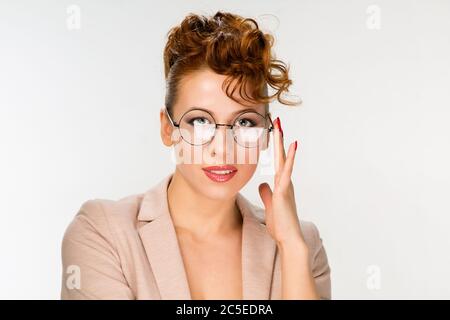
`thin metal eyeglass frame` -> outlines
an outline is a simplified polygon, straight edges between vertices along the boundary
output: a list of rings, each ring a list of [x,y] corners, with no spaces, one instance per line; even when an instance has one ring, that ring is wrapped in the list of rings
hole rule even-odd
[[[223,124],[216,123],[215,119],[212,115],[211,113],[204,109],[194,108],[187,111],[181,116],[180,121],[182,120],[185,115],[185,114],[194,110],[198,110],[203,111],[209,114],[214,121],[215,125],[214,134],[210,140],[204,143],[199,145],[193,144],[186,140],[184,138],[180,131],[180,135],[184,141],[185,141],[191,145],[196,146],[201,146],[207,144],[209,144],[214,138],[216,134],[218,126],[225,126],[229,127],[232,131],[235,125]],[[255,111],[243,111],[243,112],[239,114],[233,119],[233,123],[242,115],[246,113],[252,112],[256,113],[265,119],[269,118],[270,124],[269,128],[266,129],[270,132],[274,129],[274,127],[273,123],[270,117],[264,116]],[[175,122],[170,115],[168,110],[166,106],[165,108],[165,112],[167,115],[172,125],[180,130],[180,125],[180,124]],[[235,135],[233,135],[234,137],[235,142],[239,144],[240,145],[237,141]],[[256,148],[254,147],[250,147],[242,146],[241,144],[242,147],[249,148]]]

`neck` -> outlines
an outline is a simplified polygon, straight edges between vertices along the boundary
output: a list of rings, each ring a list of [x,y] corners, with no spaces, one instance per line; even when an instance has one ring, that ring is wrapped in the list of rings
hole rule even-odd
[[[223,234],[238,230],[242,224],[242,216],[236,204],[236,197],[225,200],[221,199],[219,200],[208,198],[192,189],[192,188],[178,171],[175,170],[167,190],[168,204],[172,220],[176,229],[190,232],[200,238],[204,238],[214,234]]]

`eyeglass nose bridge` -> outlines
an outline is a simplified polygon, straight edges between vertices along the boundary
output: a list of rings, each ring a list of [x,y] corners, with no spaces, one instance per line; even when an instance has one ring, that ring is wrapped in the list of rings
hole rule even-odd
[[[216,122],[216,130],[218,126],[226,126],[231,128],[229,129],[233,129],[234,125],[226,124],[217,124]]]
[[[214,140],[217,134],[217,130],[219,126],[222,126],[229,127],[232,131],[234,127],[234,125],[226,124],[220,124],[216,123],[215,125],[215,129],[216,129],[213,136],[212,137],[209,142],[210,143],[211,143],[213,139]],[[234,137],[234,134],[233,135]]]
[[[217,130],[219,126],[229,127],[231,130],[231,134],[233,138],[233,142],[234,140],[237,144],[238,142],[235,135],[234,128],[237,125],[231,124],[224,124],[216,123],[215,126],[215,131],[213,135],[210,140],[206,143],[204,144],[210,144],[216,138],[217,134]]]

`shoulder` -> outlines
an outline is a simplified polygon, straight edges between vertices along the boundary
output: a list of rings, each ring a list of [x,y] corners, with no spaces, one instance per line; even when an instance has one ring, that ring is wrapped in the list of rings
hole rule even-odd
[[[143,194],[135,194],[116,200],[97,198],[87,200],[81,204],[65,232],[64,237],[64,241],[76,238],[80,239],[83,238],[87,239],[93,235],[100,236],[107,240],[114,237],[117,231],[116,226],[120,226],[124,229],[135,229],[137,217],[142,199]]]
[[[103,199],[90,199],[83,202],[64,233],[61,246],[61,254],[63,270],[63,278],[61,290],[61,299],[132,299],[134,294],[129,287],[122,268],[123,259],[117,222],[124,221],[133,226],[132,218],[138,199],[134,197],[124,201],[118,201]],[[127,209],[121,212],[121,208]]]

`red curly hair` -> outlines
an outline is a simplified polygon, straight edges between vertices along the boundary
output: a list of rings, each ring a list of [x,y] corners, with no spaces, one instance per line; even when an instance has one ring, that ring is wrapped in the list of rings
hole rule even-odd
[[[274,41],[273,36],[260,30],[256,21],[250,18],[244,18],[239,15],[218,11],[213,17],[207,17],[191,13],[185,17],[181,24],[170,29],[168,33],[168,40],[164,49],[164,69],[166,81],[166,93],[165,104],[170,111],[176,101],[178,84],[185,75],[208,67],[219,74],[228,76],[222,86],[228,97],[238,102],[233,96],[234,91],[239,87],[239,97],[248,102],[265,104],[267,110],[268,104],[276,97],[279,102],[286,105],[297,105],[302,102],[294,102],[285,100],[280,96],[284,92],[289,92],[288,88],[292,83],[288,75],[289,69],[284,62],[275,59],[271,51]],[[272,95],[268,96],[267,84],[277,91]],[[230,92],[230,87],[233,82],[237,83]],[[250,93],[246,92],[243,88],[249,88]],[[278,74],[273,73],[278,70]]]

